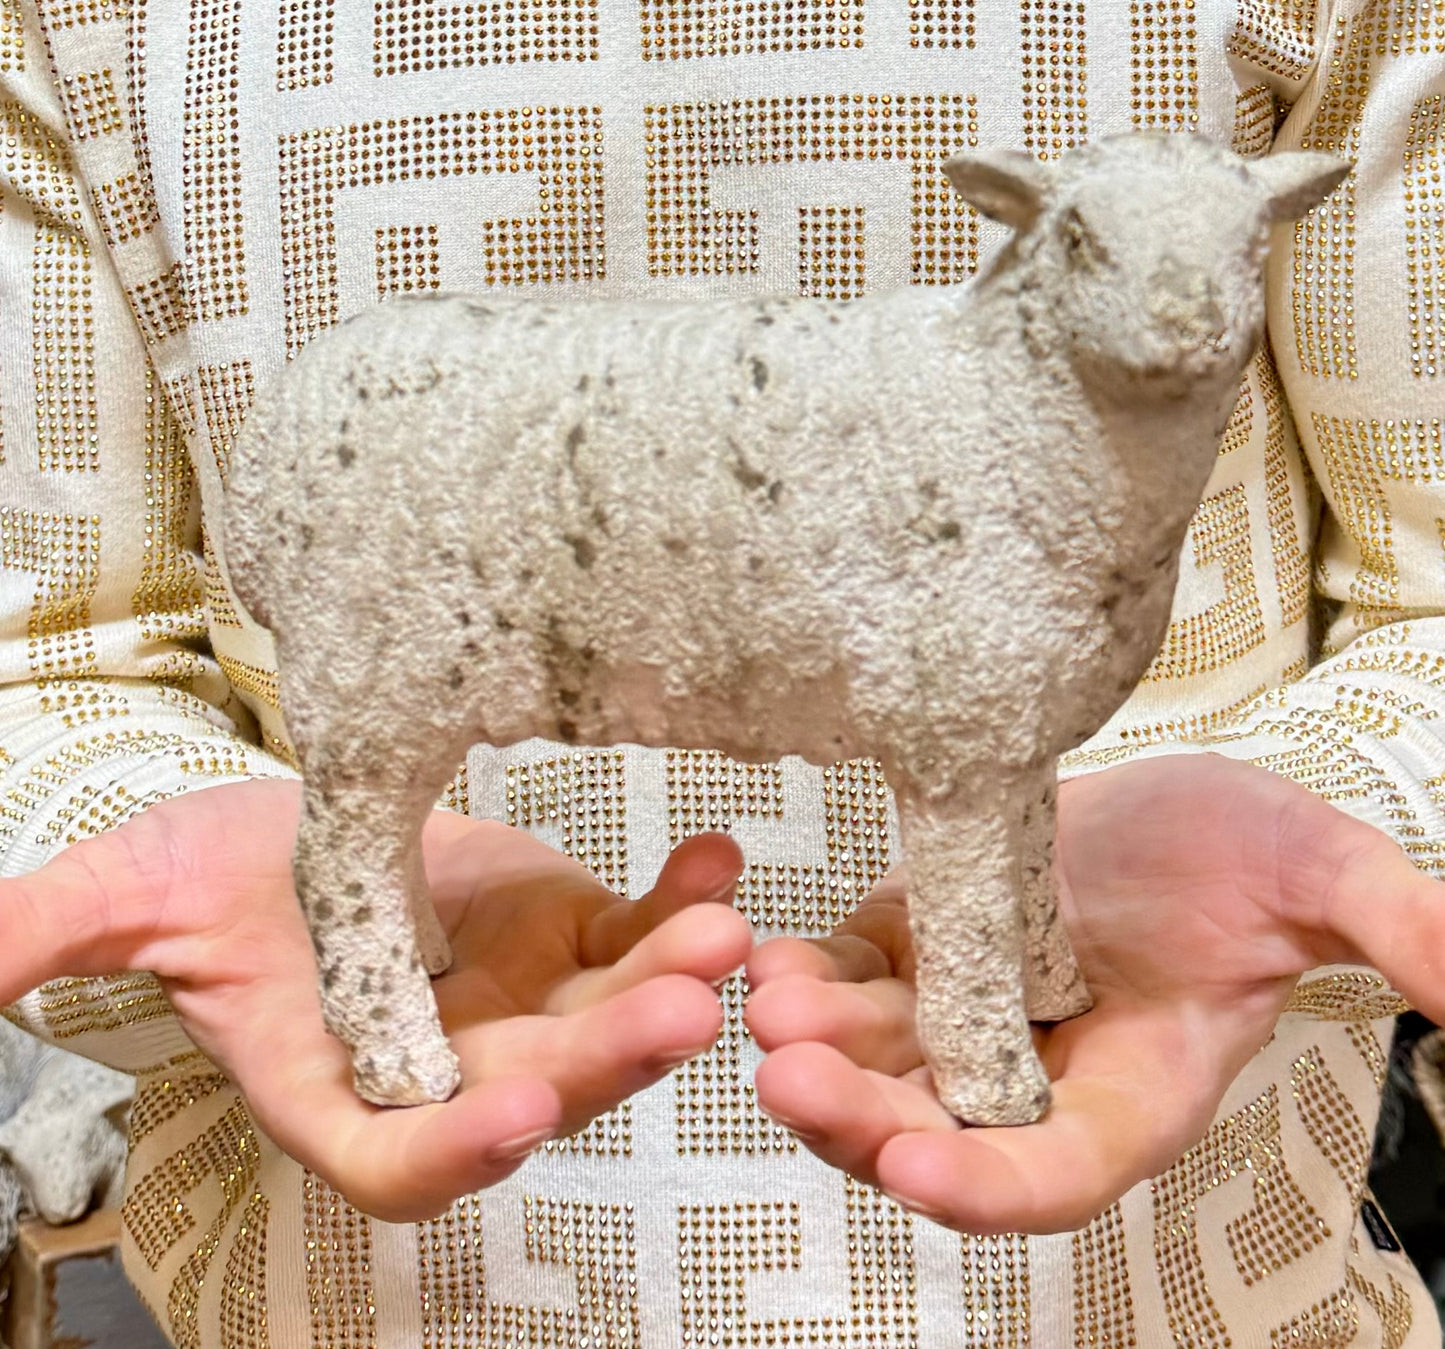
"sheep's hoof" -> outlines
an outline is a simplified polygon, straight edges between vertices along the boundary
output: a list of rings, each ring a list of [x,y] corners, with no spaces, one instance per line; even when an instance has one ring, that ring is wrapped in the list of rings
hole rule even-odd
[[[406,1106],[445,1101],[451,1097],[460,1083],[459,1061],[444,1039],[419,1047],[392,1043],[353,1052],[354,1085],[359,1096],[372,1103],[385,1106]]]
[[[1004,1074],[992,1074],[983,1080],[965,1075],[950,1074],[936,1067],[934,1071],[935,1090],[941,1103],[963,1124],[986,1127],[1027,1125],[1038,1122],[1048,1112],[1052,1097],[1048,1079],[1036,1057],[1030,1055],[1031,1062],[1015,1062]]]

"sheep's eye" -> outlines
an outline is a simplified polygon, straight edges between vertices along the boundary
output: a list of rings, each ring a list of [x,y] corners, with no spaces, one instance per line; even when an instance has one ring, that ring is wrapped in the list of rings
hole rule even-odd
[[[1076,208],[1071,208],[1062,218],[1061,229],[1065,250],[1070,262],[1078,266],[1090,268],[1107,261],[1107,254],[1090,230]]]

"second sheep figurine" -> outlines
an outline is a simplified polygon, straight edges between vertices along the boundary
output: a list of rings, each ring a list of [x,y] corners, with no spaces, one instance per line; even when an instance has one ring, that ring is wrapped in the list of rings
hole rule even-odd
[[[1349,166],[1321,154],[1282,154],[1249,163],[1198,137],[1141,135],[1099,142],[1048,164],[1011,152],[967,153],[943,165],[956,190],[1015,234],[975,281],[834,303],[809,299],[545,302],[492,295],[392,302],[314,340],[256,404],[234,446],[225,552],[238,596],[275,635],[285,715],[306,778],[294,873],[321,968],[326,1023],[350,1048],[359,1092],[382,1104],[445,1099],[458,1081],[427,979],[451,958],[422,880],[420,827],[469,744],[527,739],[718,748],[741,759],[878,757],[897,795],[917,955],[919,1029],[942,1102],[969,1123],[1012,1124],[1038,1119],[1050,1097],[1027,1023],[1080,1013],[1089,1003],[1055,910],[1049,867],[1056,757],[1097,731],[1135,686],[1166,631],[1181,545],[1264,318],[1262,272],[1272,225],[1301,215],[1340,182]]]

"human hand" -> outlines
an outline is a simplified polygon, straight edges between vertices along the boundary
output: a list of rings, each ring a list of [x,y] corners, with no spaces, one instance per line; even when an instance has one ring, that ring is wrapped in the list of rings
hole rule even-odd
[[[1439,1021],[1445,1008],[1445,886],[1421,874],[1390,839],[1288,781],[1254,765],[1210,755],[1149,759],[1073,780],[1061,786],[1055,861],[1060,910],[1096,1005],[1080,1018],[1035,1030],[1036,1044],[1053,1084],[1053,1106],[1041,1122],[1016,1128],[962,1128],[938,1103],[914,1033],[913,957],[901,874],[890,875],[831,937],[815,941],[782,938],[760,945],[749,960],[748,1026],[767,1054],[755,1077],[760,1104],[821,1157],[945,1225],[975,1233],[1079,1229],[1137,1182],[1163,1171],[1204,1134],[1230,1082],[1268,1039],[1299,975],[1325,963],[1371,964],[1419,1009]]]
[[[700,835],[675,849],[650,893],[635,902],[620,901],[582,867],[519,830],[436,811],[423,834],[428,883],[455,959],[433,983],[441,1019],[461,1063],[462,1089],[446,1103],[399,1109],[378,1108],[355,1096],[347,1051],[323,1029],[315,959],[293,887],[290,857],[300,799],[299,783],[264,780],[218,786],[162,802],[109,833],[74,846],[34,873],[0,883],[0,997],[7,1002],[50,977],[153,970],[192,1040],[241,1088],[256,1122],[277,1144],[368,1214],[396,1223],[433,1217],[457,1198],[504,1178],[545,1138],[572,1132],[713,1043],[722,1021],[715,985],[743,961],[751,941],[747,920],[728,906],[741,868],[741,853],[725,835]]]

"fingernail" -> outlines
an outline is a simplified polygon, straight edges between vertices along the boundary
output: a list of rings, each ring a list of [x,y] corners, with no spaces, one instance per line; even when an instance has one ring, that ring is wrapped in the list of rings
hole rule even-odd
[[[944,1213],[910,1197],[887,1190],[883,1190],[884,1194],[895,1203],[912,1214],[943,1225],[947,1225],[947,1219]]]
[[[494,1148],[493,1156],[500,1161],[512,1161],[529,1155],[552,1136],[552,1129],[544,1128],[505,1141]]]
[[[793,1134],[800,1142],[809,1145],[822,1141],[824,1135],[812,1131],[782,1116],[770,1112],[769,1117],[775,1124]]]
[[[650,1072],[661,1073],[672,1071],[688,1062],[703,1051],[697,1050],[687,1050],[667,1055],[661,1055],[648,1061],[647,1067]]]

